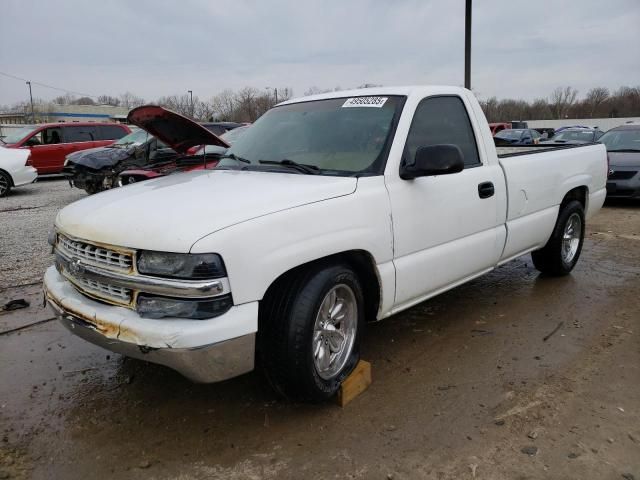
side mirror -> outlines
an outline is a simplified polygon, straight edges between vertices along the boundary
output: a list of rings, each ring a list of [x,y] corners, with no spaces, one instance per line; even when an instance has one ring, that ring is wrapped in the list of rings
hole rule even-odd
[[[406,164],[401,166],[400,177],[405,180],[410,180],[418,177],[458,173],[464,169],[463,153],[458,146],[451,144],[440,144],[428,146],[419,147],[416,152],[413,164]]]

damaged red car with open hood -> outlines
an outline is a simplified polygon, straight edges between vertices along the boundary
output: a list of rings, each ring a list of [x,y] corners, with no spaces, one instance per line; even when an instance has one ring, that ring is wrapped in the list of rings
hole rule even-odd
[[[130,124],[138,126],[141,130],[133,132],[109,146],[77,152],[66,157],[64,172],[71,185],[84,189],[91,194],[116,186],[121,173],[133,169],[143,169],[158,170],[163,175],[177,171],[189,170],[197,166],[214,166],[229,144],[201,125],[179,114],[159,106],[147,105],[131,110],[127,118]],[[221,148],[215,152],[201,148],[202,155],[193,155],[201,146],[215,146]]]

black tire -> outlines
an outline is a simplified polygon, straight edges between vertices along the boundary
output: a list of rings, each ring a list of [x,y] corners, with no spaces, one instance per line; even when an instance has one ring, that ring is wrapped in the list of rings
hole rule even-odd
[[[258,340],[258,354],[263,369],[269,382],[278,393],[288,399],[301,401],[318,402],[326,400],[336,394],[342,382],[351,372],[359,361],[360,341],[362,336],[364,321],[364,294],[358,277],[349,266],[342,264],[336,265],[320,265],[313,268],[299,269],[288,274],[271,287],[261,304],[260,309]],[[353,346],[342,368],[331,378],[322,378],[316,367],[314,359],[314,328],[318,312],[326,295],[335,287],[341,288],[345,284],[354,294],[357,313]]]
[[[9,194],[13,185],[12,179],[10,175],[0,170],[0,197],[4,197]]]
[[[585,223],[584,210],[580,202],[574,200],[562,205],[552,234],[546,245],[542,249],[534,251],[531,254],[534,266],[541,272],[547,274],[555,276],[561,276],[569,274],[575,266],[580,256],[584,240]],[[580,222],[579,243],[575,252],[570,259],[566,259],[563,255],[563,237],[568,223],[571,219],[575,219],[575,215],[579,216]]]

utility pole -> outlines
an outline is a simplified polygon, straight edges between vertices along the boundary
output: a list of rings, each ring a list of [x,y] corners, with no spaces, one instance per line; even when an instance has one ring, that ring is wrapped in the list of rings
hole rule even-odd
[[[194,112],[193,101],[192,90],[188,90],[188,94],[190,95],[190,105],[191,117],[193,120]]]
[[[273,88],[274,91],[275,103],[276,105],[278,102],[278,95],[277,88]],[[271,90],[272,88],[267,86],[267,87],[264,88],[267,90]]]
[[[471,30],[472,22],[472,0],[466,0],[465,17],[465,76],[464,85],[466,89],[471,89],[471,36],[472,28]]]
[[[30,100],[31,111],[32,119],[32,123],[35,123],[35,118],[33,101],[32,92],[31,82],[30,81],[26,81],[26,85],[27,84],[29,88]]]

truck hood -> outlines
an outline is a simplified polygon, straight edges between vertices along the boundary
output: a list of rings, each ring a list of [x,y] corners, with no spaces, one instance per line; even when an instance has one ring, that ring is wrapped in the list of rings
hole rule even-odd
[[[351,194],[356,190],[357,178],[270,172],[260,172],[229,170],[208,170],[173,175],[143,182],[97,194],[76,202],[62,209],[56,220],[57,228],[70,235],[81,239],[131,248],[186,253],[196,241],[206,235],[239,223],[280,211]],[[258,237],[247,242],[260,242]]]
[[[132,109],[126,118],[130,123],[138,126],[156,137],[176,151],[185,154],[191,147],[202,145],[215,145],[227,148],[231,146],[201,125],[179,114],[159,106],[146,105]]]
[[[70,154],[66,157],[69,165],[80,165],[92,169],[99,170],[106,167],[111,167],[115,165],[119,162],[128,158],[135,153],[135,147],[128,148],[112,147],[107,146],[83,150]]]
[[[625,167],[640,167],[640,152],[618,152],[612,151],[607,153],[609,158],[609,162],[610,166]]]

